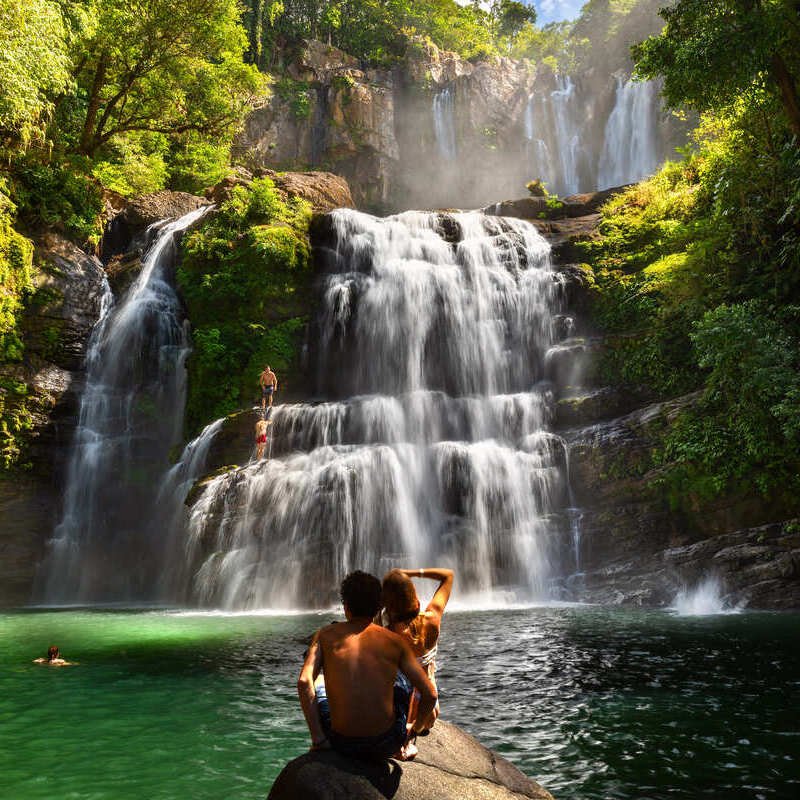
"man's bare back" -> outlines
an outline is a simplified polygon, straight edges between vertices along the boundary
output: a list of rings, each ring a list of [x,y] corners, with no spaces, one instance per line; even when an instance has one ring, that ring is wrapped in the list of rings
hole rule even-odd
[[[401,637],[377,625],[354,622],[334,624],[320,630],[319,637],[327,691],[330,707],[332,729],[347,736],[373,736],[385,732],[394,721],[393,683],[405,650]]]

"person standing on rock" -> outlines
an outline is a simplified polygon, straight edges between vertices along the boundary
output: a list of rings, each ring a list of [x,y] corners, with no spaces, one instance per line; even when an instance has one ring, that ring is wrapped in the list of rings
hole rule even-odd
[[[381,607],[381,583],[376,577],[357,570],[346,577],[341,586],[341,597],[347,622],[329,625],[317,631],[308,650],[298,682],[300,702],[312,739],[312,750],[332,748],[342,755],[359,758],[388,758],[398,753],[408,739],[407,717],[412,688],[420,692],[419,717],[427,720],[437,701],[437,692],[404,638],[372,622]],[[316,679],[324,669],[325,683],[315,689]]]
[[[256,458],[260,460],[263,456],[267,440],[267,435],[269,422],[261,416],[256,423],[255,428],[256,443],[257,449]]]
[[[271,369],[269,365],[266,365],[260,376],[260,383],[262,390],[262,396],[261,407],[264,411],[268,402],[270,409],[273,404],[273,396],[277,388],[278,383],[276,375]]]

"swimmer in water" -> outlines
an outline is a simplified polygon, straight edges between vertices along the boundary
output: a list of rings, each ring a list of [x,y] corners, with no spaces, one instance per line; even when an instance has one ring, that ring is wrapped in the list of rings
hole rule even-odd
[[[46,658],[38,658],[33,661],[33,663],[44,664],[51,666],[67,666],[72,665],[76,662],[69,662],[62,658],[58,646],[49,646]]]

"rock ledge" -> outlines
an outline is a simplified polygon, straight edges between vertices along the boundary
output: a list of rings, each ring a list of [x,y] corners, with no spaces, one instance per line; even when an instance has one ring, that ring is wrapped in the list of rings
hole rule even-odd
[[[418,738],[419,754],[413,762],[370,762],[344,758],[331,751],[308,753],[290,762],[279,775],[267,800],[329,800],[333,798],[347,798],[351,800],[379,800],[384,797],[399,800],[516,800],[553,800],[552,795],[506,760],[484,747],[472,737],[451,724],[439,720],[428,736]]]

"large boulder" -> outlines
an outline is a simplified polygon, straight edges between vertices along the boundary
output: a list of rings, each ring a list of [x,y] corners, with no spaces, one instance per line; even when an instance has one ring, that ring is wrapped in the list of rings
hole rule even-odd
[[[117,197],[114,207],[107,205],[106,214],[107,221],[100,249],[103,261],[107,263],[122,254],[126,254],[138,244],[140,248],[146,244],[146,229],[155,223],[165,219],[176,219],[208,203],[205,198],[184,192],[165,190],[127,200]]]
[[[428,736],[418,739],[419,755],[411,762],[384,761],[370,762],[345,758],[331,751],[311,752],[293,760],[281,772],[270,791],[269,800],[332,800],[336,798],[351,800],[381,800],[386,797],[395,800],[510,800],[528,798],[539,800],[552,800],[552,795],[510,763],[452,724],[438,721]]]

